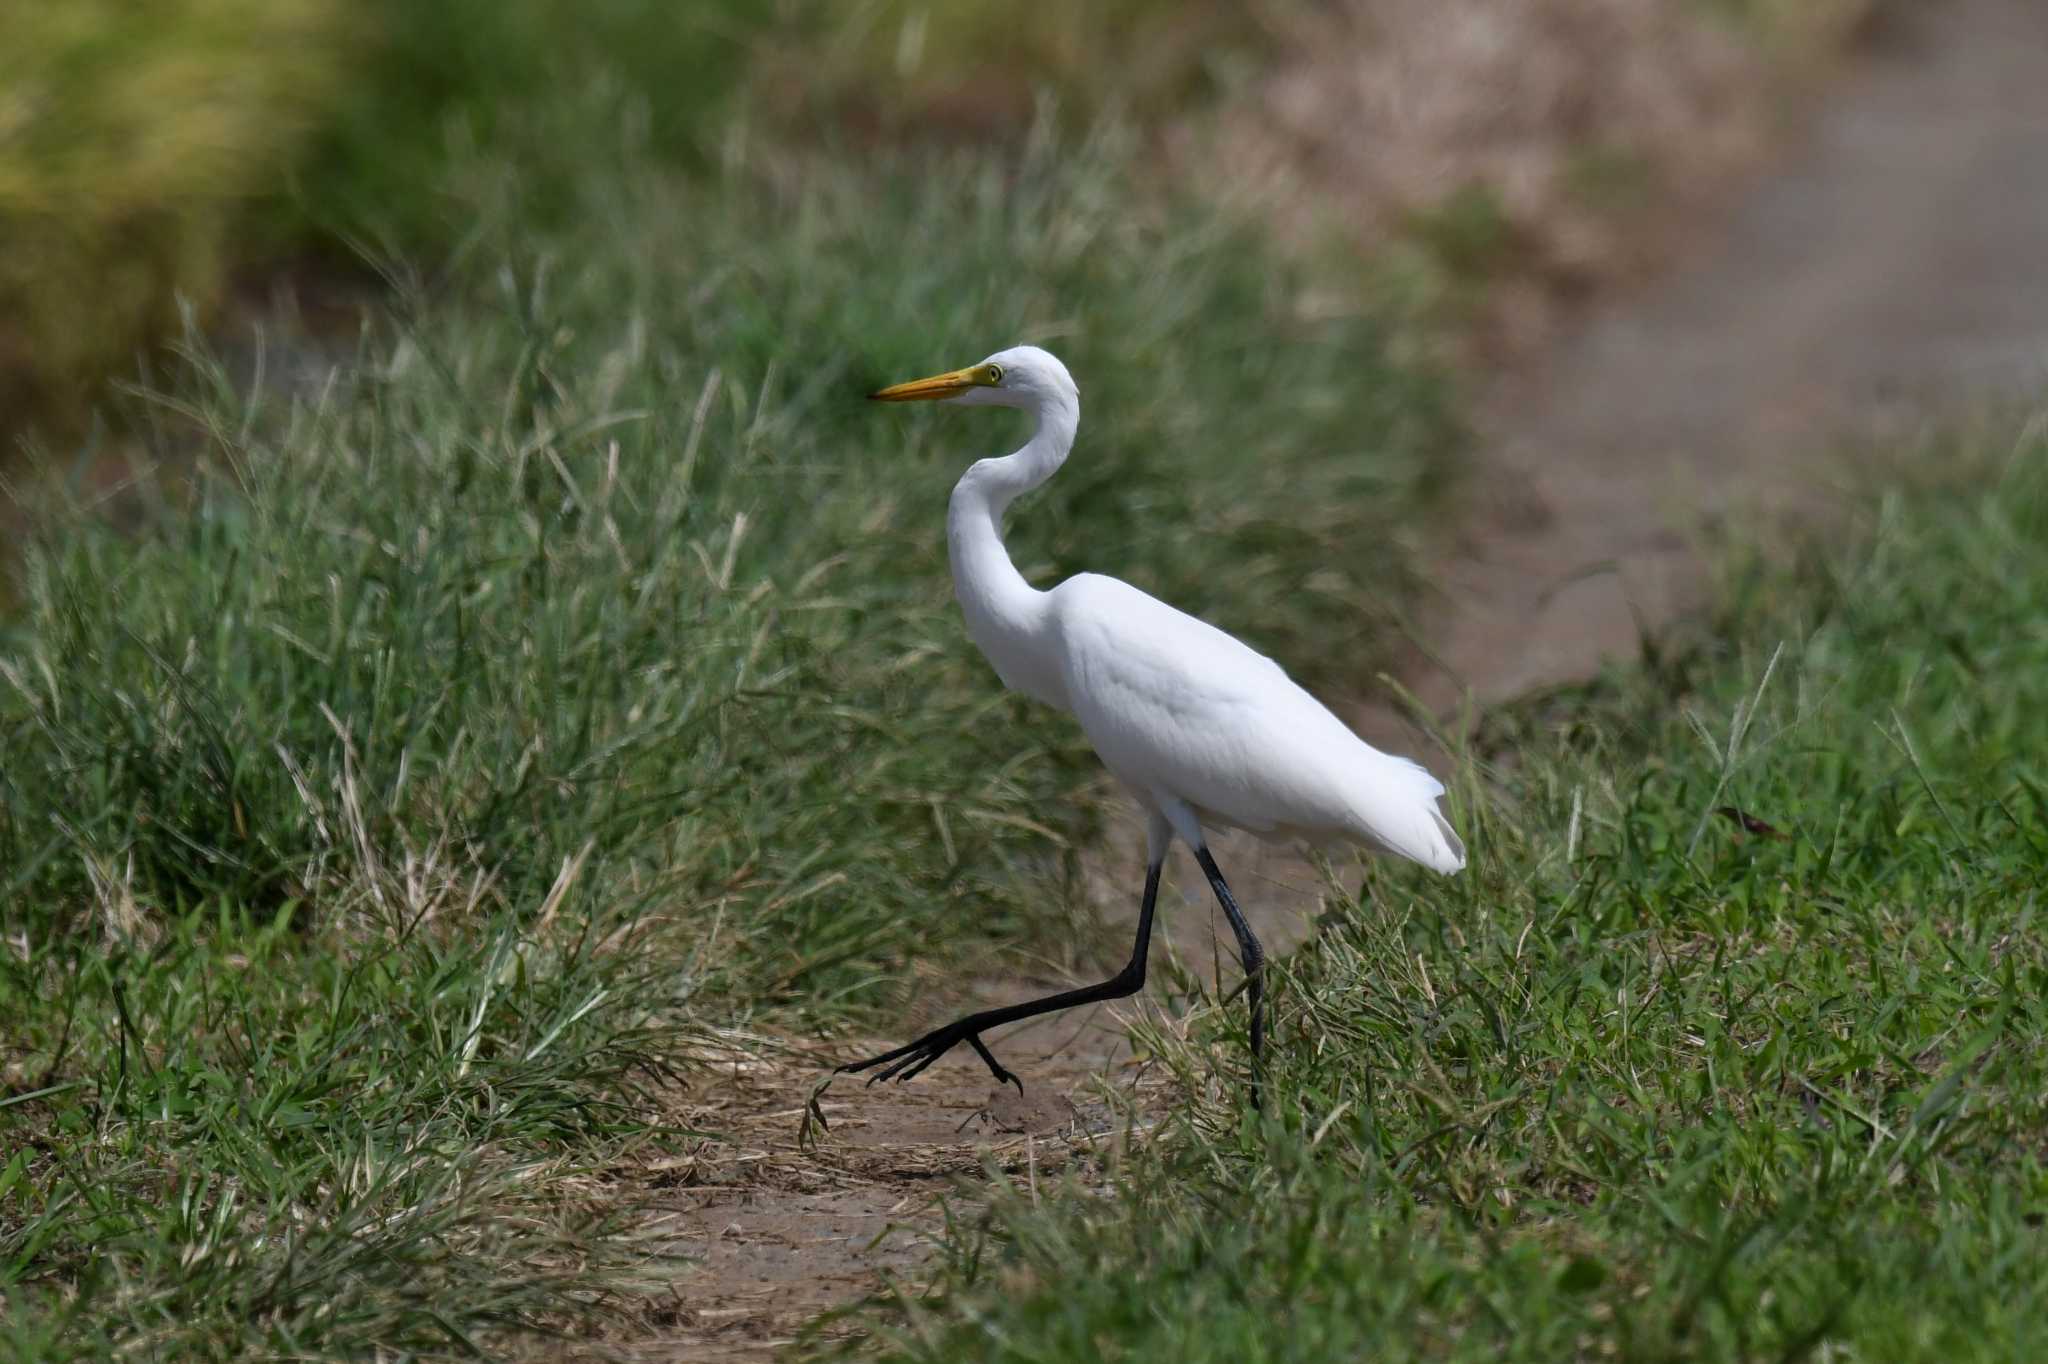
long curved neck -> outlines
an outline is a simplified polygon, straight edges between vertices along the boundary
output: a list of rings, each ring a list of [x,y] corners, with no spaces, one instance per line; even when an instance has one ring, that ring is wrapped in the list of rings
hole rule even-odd
[[[1064,707],[1064,687],[1044,651],[1033,647],[1043,624],[1045,594],[1031,587],[1014,566],[1002,540],[1002,516],[1012,501],[1046,482],[1066,459],[1075,439],[1079,418],[1078,399],[1055,397],[1038,406],[1036,428],[1030,440],[1012,455],[976,462],[956,484],[949,503],[948,540],[952,576],[970,635],[1008,686]]]

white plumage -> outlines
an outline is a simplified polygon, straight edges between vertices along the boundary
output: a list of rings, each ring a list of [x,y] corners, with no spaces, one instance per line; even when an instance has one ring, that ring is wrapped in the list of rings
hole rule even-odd
[[[1444,786],[1414,762],[1373,749],[1290,678],[1278,664],[1223,632],[1115,579],[1084,573],[1046,594],[1071,709],[1107,767],[1151,810],[1184,801],[1203,825],[1236,828],[1270,839],[1301,839],[1320,844],[1353,841],[1403,856],[1445,874],[1463,868],[1464,848],[1436,805]]]
[[[999,352],[977,365],[872,394],[884,401],[933,400],[1024,408],[1037,421],[1031,440],[1008,457],[978,461],[959,479],[948,510],[948,542],[955,587],[969,633],[1007,686],[1074,714],[1109,771],[1126,786],[1150,817],[1147,885],[1133,962],[1108,983],[962,1019],[902,1048],[843,1069],[882,1067],[874,1078],[910,1078],[961,1040],[971,1043],[999,1080],[1015,1080],[990,1057],[979,1033],[1017,1018],[1132,992],[1141,985],[1159,871],[1169,840],[1177,835],[1195,851],[1239,938],[1250,986],[1252,1046],[1256,1063],[1260,1040],[1260,949],[1206,848],[1204,827],[1232,827],[1267,838],[1362,844],[1448,874],[1464,867],[1464,847],[1436,804],[1445,788],[1417,763],[1373,749],[1289,677],[1279,665],[1231,636],[1112,577],[1082,573],[1045,592],[1031,587],[1014,568],[1001,539],[1002,513],[1015,498],[1051,478],[1072,449],[1079,418],[1079,392],[1059,359],[1028,345]]]

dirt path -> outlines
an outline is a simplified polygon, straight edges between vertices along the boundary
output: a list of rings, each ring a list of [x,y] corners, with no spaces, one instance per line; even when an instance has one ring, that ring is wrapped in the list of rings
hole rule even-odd
[[[1822,496],[1836,443],[1910,429],[1938,410],[2025,391],[2048,374],[2048,6],[2037,0],[1950,0],[1895,8],[1800,142],[1717,223],[1701,225],[1692,258],[1660,284],[1612,303],[1541,364],[1500,384],[1483,409],[1480,490],[1461,536],[1438,567],[1442,596],[1423,611],[1425,660],[1407,680],[1439,710],[1469,695],[1488,702],[1587,675],[1603,657],[1633,657],[1641,628],[1664,626],[1703,600],[1704,571],[1689,532],[1708,518],[1800,506]],[[993,1045],[1031,1085],[1032,1104],[990,1103],[993,1091],[972,1055],[946,1059],[910,1087],[837,1085],[823,1101],[834,1128],[816,1151],[798,1151],[799,1114],[818,1071],[797,1066],[743,1075],[694,1120],[732,1137],[676,1179],[665,1228],[675,1248],[703,1263],[677,1282],[670,1321],[635,1353],[664,1359],[768,1359],[819,1312],[920,1272],[947,1173],[974,1173],[986,1159],[1027,1178],[1082,1145],[1115,1137],[1104,1088],[1142,1084],[1111,1012],[1024,1025]],[[1274,948],[1302,940],[1320,888],[1308,865],[1231,842],[1217,849]],[[1165,890],[1167,947],[1199,967],[1212,959],[1208,901]],[[1135,886],[1141,841],[1125,827],[1098,862],[1107,904]],[[1009,1000],[1071,981],[990,981],[987,993]],[[1168,875],[1179,888],[1203,884],[1179,859]]]
[[[1877,22],[1864,55],[1795,149],[1704,238],[1694,260],[1658,286],[1614,304],[1540,366],[1500,386],[1482,414],[1487,485],[1496,491],[1470,520],[1427,622],[1435,661],[1413,679],[1425,702],[1441,709],[1467,689],[1483,703],[1585,676],[1602,657],[1633,658],[1643,625],[1662,626],[1702,601],[1702,567],[1686,532],[1713,517],[1791,507],[1820,497],[1840,445],[1913,431],[1937,411],[2036,391],[2048,370],[2048,7],[2035,0],[1947,0],[1893,7]]]

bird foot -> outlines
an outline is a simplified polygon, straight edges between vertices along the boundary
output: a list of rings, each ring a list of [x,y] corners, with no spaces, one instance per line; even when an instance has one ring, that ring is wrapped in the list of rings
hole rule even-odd
[[[903,1046],[867,1059],[839,1066],[837,1072],[856,1073],[879,1067],[867,1080],[869,1085],[886,1080],[909,1081],[962,1041],[970,1044],[987,1066],[997,1082],[1014,1085],[1021,1096],[1023,1092],[1022,1081],[996,1061],[977,1033],[955,1023],[933,1031]]]

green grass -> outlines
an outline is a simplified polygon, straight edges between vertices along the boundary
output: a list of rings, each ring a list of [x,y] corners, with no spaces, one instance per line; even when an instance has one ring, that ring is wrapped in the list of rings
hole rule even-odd
[[[890,1357],[931,1360],[1699,1359],[2023,1360],[2047,1348],[2048,939],[2040,923],[2048,834],[2047,450],[2036,429],[1958,488],[1917,487],[1874,506],[1850,549],[1730,574],[1725,617],[1700,651],[1490,718],[1456,793],[1473,865],[1453,882],[1386,868],[1287,969],[1277,1000],[1264,1121],[1246,1111],[1242,1001],[1197,1005],[1193,1038],[1149,1024],[1142,1033],[1185,1099],[1115,1172],[1111,1195],[1002,1199],[991,1236],[958,1238],[943,1293],[905,1306]],[[1740,810],[1785,836],[1739,828],[1720,808]]]
[[[201,350],[173,392],[137,401],[151,461],[103,514],[44,509],[0,637],[0,1338],[21,1355],[302,1356],[454,1352],[607,1312],[644,1272],[615,1171],[665,1139],[663,1093],[696,1080],[689,1042],[740,1025],[817,1038],[923,987],[921,976],[1068,924],[1070,850],[1091,826],[1100,779],[1075,732],[1003,694],[962,639],[945,572],[941,518],[952,477],[1020,432],[981,413],[878,410],[860,393],[1027,338],[1058,347],[1079,375],[1090,417],[1069,470],[1019,514],[1018,557],[1040,578],[1086,564],[1154,585],[1331,672],[1371,663],[1368,604],[1388,610],[1449,436],[1438,384],[1400,361],[1370,316],[1300,313],[1296,279],[1247,225],[1135,192],[1123,140],[1038,137],[1020,154],[735,165],[711,183],[675,177],[626,118],[613,145],[585,149],[572,212],[536,229],[515,167],[485,156],[462,167],[474,232],[456,279],[433,297],[403,289],[350,368],[311,390],[236,382]]]

